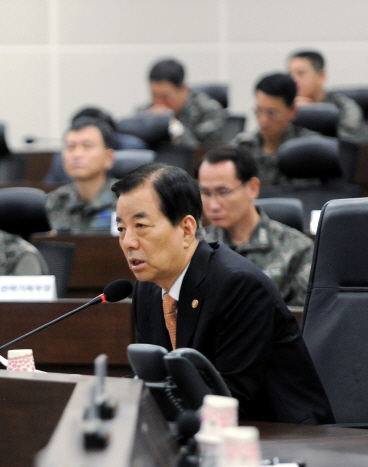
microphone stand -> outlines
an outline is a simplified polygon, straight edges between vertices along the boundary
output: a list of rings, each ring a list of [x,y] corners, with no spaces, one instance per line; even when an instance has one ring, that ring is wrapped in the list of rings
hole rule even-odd
[[[30,336],[43,329],[64,319],[73,314],[82,310],[91,305],[100,303],[106,300],[103,294],[99,295],[87,303],[49,322],[33,330],[5,344],[0,347],[0,351],[5,349],[9,347],[13,344],[25,338]]]

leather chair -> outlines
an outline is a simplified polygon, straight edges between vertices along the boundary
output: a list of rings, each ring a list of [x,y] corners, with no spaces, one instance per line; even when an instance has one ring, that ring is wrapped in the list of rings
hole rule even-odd
[[[31,235],[35,233],[46,232],[51,230],[46,209],[46,196],[45,192],[39,189],[27,187],[16,187],[14,188],[6,188],[0,189],[0,229],[12,234],[18,235],[28,241],[31,241]],[[75,244],[66,242],[35,242],[34,244],[39,250],[43,256],[49,268],[50,274],[55,276],[58,299],[66,297],[67,288],[71,272],[75,249]]]
[[[51,230],[46,210],[46,196],[45,192],[39,189],[27,187],[14,187],[0,189],[0,229],[13,234],[18,235],[29,241],[31,234],[38,232],[45,232]]]
[[[194,85],[190,87],[193,91],[198,92],[203,92],[219,102],[223,108],[227,108],[229,103],[228,95],[229,93],[229,86],[226,84],[215,84],[200,84]]]
[[[117,124],[118,133],[126,133],[140,138],[148,144],[149,148],[153,148],[162,142],[170,140],[168,129],[169,121],[173,116],[169,113],[165,113],[161,114],[143,114],[121,119]]]
[[[310,104],[298,107],[294,122],[296,125],[304,127],[326,136],[336,137],[339,112],[338,108],[334,104],[328,103],[312,103]]]
[[[269,218],[277,221],[303,232],[303,204],[301,200],[294,198],[264,198],[264,199],[255,199],[255,206],[260,207],[265,211]]]
[[[156,153],[151,150],[128,149],[126,150],[119,150],[114,152],[114,162],[112,167],[109,171],[109,175],[116,178],[121,178],[127,173],[142,165],[153,162],[156,158]]]
[[[296,138],[283,143],[278,150],[278,160],[280,171],[290,179],[289,184],[266,187],[261,187],[259,198],[269,198],[276,197],[297,198],[301,200],[303,204],[304,230],[309,230],[311,210],[321,210],[324,204],[332,199],[360,197],[362,193],[360,186],[349,183],[345,181],[339,154],[339,141],[334,137],[318,136]]]
[[[303,336],[321,380],[329,398],[337,423],[358,426],[368,422],[368,341],[367,337],[368,319],[368,250],[365,246],[368,236],[368,198],[363,198],[333,200],[327,203],[322,210],[318,227],[308,289],[301,327]]]

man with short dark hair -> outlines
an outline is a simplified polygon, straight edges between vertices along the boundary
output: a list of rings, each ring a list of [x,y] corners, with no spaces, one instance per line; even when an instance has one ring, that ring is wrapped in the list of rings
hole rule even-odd
[[[278,168],[277,157],[277,151],[280,145],[287,140],[304,136],[309,136],[317,134],[303,127],[296,126],[293,122],[296,112],[295,99],[297,91],[296,85],[294,81],[288,74],[276,73],[262,77],[257,83],[255,87],[256,105],[255,112],[259,125],[259,129],[256,133],[250,134],[245,132],[237,135],[230,144],[235,146],[242,145],[249,149],[257,164],[259,171],[259,179],[263,185],[274,185],[281,184],[286,182],[286,177],[282,174]]]
[[[334,92],[326,92],[324,86],[326,77],[325,66],[325,62],[323,56],[318,52],[310,50],[306,50],[293,53],[288,60],[288,68],[291,75],[297,84],[298,90],[296,101],[296,105],[307,105],[313,102],[325,102],[334,104],[339,109],[339,116],[337,132],[339,138],[361,139],[364,135],[363,122],[363,114],[361,109],[355,101],[340,93]]]
[[[173,59],[164,59],[154,64],[149,73],[149,79],[152,98],[152,103],[139,110],[142,111],[156,113],[168,112],[172,114],[169,129],[172,143],[194,149],[200,146],[212,146],[221,142],[227,113],[218,102],[204,93],[198,93],[189,89],[185,82],[185,70],[183,64]]]
[[[259,193],[260,183],[257,177],[257,167],[253,158],[248,150],[242,147],[218,147],[205,154],[198,171],[198,179],[205,215],[211,224],[206,227],[206,240],[222,242],[238,253],[245,257],[261,268],[264,273],[273,280],[285,302],[289,305],[303,306],[305,300],[309,278],[314,245],[313,241],[301,232],[278,222],[270,219],[262,209],[255,206],[254,202]]]
[[[113,165],[113,149],[115,142],[115,136],[111,127],[104,121],[89,117],[81,117],[73,121],[65,137],[65,144],[63,154],[63,163],[65,171],[74,181],[51,192],[47,196],[47,210],[52,228],[58,231],[109,231],[111,224],[111,214],[115,211],[116,201],[111,192],[111,186],[117,180],[106,177],[106,172]]]
[[[334,419],[326,396],[302,338],[297,322],[283,301],[271,280],[256,266],[224,245],[216,243],[210,244],[201,239],[201,221],[202,209],[201,196],[196,182],[182,169],[155,163],[142,166],[128,174],[112,187],[117,195],[117,222],[120,235],[119,242],[130,267],[137,279],[133,293],[133,310],[138,342],[163,346],[168,350],[185,347],[194,348],[206,356],[221,374],[233,395],[239,400],[240,418],[248,420],[265,420],[308,424],[331,423]]]

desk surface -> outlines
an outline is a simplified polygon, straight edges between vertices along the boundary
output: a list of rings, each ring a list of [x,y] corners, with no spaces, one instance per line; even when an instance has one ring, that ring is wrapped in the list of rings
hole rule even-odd
[[[281,460],[290,461],[302,460],[306,461],[307,467],[355,467],[368,465],[368,430],[322,426],[312,426],[285,424],[252,422],[249,424],[257,426],[260,431],[262,458],[269,458],[277,457]]]

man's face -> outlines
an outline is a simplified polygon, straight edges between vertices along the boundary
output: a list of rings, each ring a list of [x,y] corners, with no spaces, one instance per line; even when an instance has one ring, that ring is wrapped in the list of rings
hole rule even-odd
[[[153,103],[153,106],[158,108],[160,107],[170,109],[176,114],[180,112],[184,105],[186,101],[188,93],[187,87],[183,85],[179,89],[170,82],[166,81],[150,81],[150,85]]]
[[[237,176],[235,166],[232,161],[222,161],[214,164],[204,161],[200,166],[198,179],[205,216],[214,226],[226,229],[231,229],[244,222],[248,217],[254,200],[258,195],[258,184],[254,185],[254,180],[259,180],[254,177],[244,184]]]
[[[185,234],[181,223],[175,228],[159,208],[159,197],[149,181],[132,191],[120,196],[117,203],[117,222],[120,233],[119,241],[130,268],[139,281],[151,281],[168,291],[187,264],[185,263],[187,244]]]
[[[312,65],[311,61],[306,58],[301,58],[297,57],[290,60],[288,66],[290,74],[296,83],[298,90],[298,96],[310,99],[312,101],[314,101],[316,96],[322,91],[325,78],[325,74],[324,71],[317,72]]]
[[[100,177],[112,166],[113,160],[113,150],[106,148],[100,131],[97,127],[89,126],[77,131],[71,131],[66,135],[63,156],[64,167],[69,176],[79,181],[83,181],[92,180]]]
[[[283,136],[287,129],[289,122],[293,120],[295,116],[295,106],[289,107],[285,104],[284,100],[280,97],[272,96],[264,93],[258,90],[256,93],[256,107],[255,111],[259,125],[260,132],[264,138],[280,138]]]

